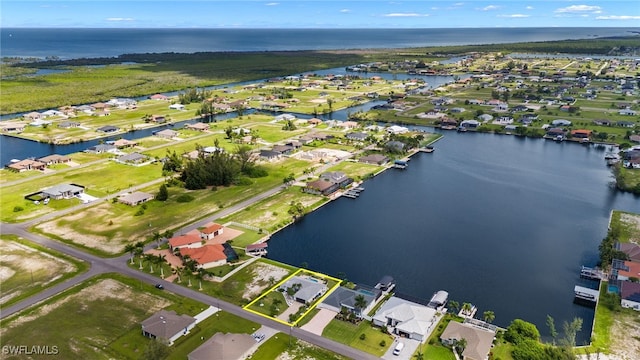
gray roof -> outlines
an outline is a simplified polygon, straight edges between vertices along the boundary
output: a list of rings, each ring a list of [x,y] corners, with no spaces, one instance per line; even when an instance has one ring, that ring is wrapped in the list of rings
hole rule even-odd
[[[142,330],[160,339],[169,339],[180,332],[185,331],[185,329],[196,321],[193,317],[186,315],[178,315],[173,311],[161,310],[142,322]]]
[[[147,159],[147,156],[139,153],[130,153],[132,154],[123,155],[119,157],[118,158],[119,161],[126,162],[136,162],[138,161]]]
[[[373,293],[360,290],[354,290],[347,288],[343,287],[339,287],[331,293],[323,302],[323,303],[328,305],[339,309],[343,306],[351,309],[355,309],[355,300],[356,296],[361,295],[364,297],[366,303],[365,308],[373,301],[376,299]]]
[[[128,204],[134,204],[142,201],[146,201],[154,198],[154,195],[152,194],[147,193],[143,192],[134,192],[129,194],[128,194],[119,198],[119,201]]]
[[[107,151],[112,150],[116,148],[114,145],[108,144],[99,144],[88,148],[88,150],[99,152],[102,151]]]
[[[188,355],[188,360],[235,359],[241,359],[256,343],[255,339],[251,336],[247,334],[235,334],[231,333],[227,334],[217,333],[216,334],[189,354]]]
[[[311,301],[320,293],[324,290],[326,290],[326,285],[322,283],[314,281],[308,279],[303,277],[295,276],[283,284],[280,288],[285,290],[291,287],[295,284],[301,284],[300,288],[295,294],[295,298],[304,300],[305,302]]]
[[[53,196],[59,196],[63,195],[67,193],[75,193],[82,192],[85,190],[81,187],[69,184],[61,184],[46,189],[42,191],[44,193]]]
[[[478,328],[474,326],[453,321],[451,321],[440,337],[441,339],[446,340],[456,339],[457,340],[464,338],[467,344],[462,354],[465,359],[476,360],[481,360],[486,359],[491,349],[491,346],[495,333],[488,330]]]

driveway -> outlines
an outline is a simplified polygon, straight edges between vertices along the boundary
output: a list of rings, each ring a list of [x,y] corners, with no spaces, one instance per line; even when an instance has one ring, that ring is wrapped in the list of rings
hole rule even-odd
[[[321,336],[324,329],[329,323],[337,314],[337,312],[326,309],[320,309],[320,311],[306,324],[301,327],[301,329],[308,331],[317,335]]]
[[[393,360],[412,360],[412,356],[417,349],[420,344],[420,342],[416,340],[406,338],[396,337],[396,339],[382,358],[382,359]],[[393,351],[396,346],[400,342],[405,344],[403,349],[399,355],[393,355]]]

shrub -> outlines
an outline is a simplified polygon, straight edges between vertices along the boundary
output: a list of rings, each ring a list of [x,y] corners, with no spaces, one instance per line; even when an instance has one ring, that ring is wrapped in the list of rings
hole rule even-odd
[[[20,206],[16,206],[13,208],[13,212],[19,212],[24,210],[24,208]]]
[[[379,344],[381,347],[385,347],[386,346],[386,342],[385,340],[381,340]]]
[[[133,215],[136,216],[140,216],[144,214],[144,209],[140,209]]]
[[[359,340],[365,340],[366,338],[366,334],[364,333],[362,333],[359,338],[361,339]]]
[[[193,201],[195,199],[192,195],[186,194],[182,194],[176,198],[176,201],[180,203],[185,203]]]

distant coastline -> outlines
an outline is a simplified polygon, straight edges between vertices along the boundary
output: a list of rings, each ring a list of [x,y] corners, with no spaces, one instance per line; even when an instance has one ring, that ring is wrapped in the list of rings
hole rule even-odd
[[[574,39],[587,39],[628,36],[633,33],[640,33],[640,27],[610,28],[487,28],[421,29],[127,29],[31,28],[0,28],[0,51],[3,57],[30,57],[39,58],[56,57],[64,60],[82,58],[115,57],[124,54],[159,53],[169,52],[180,53],[209,52],[286,51],[308,50],[387,49],[438,46],[493,44]]]

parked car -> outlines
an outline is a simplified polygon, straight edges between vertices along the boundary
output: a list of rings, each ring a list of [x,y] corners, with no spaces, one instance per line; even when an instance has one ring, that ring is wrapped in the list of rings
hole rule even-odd
[[[155,286],[156,288],[161,290],[165,288],[164,287],[162,284],[155,284]]]

